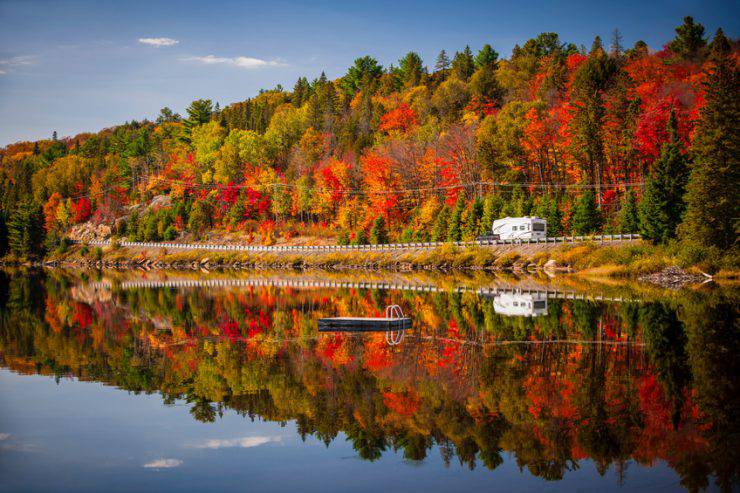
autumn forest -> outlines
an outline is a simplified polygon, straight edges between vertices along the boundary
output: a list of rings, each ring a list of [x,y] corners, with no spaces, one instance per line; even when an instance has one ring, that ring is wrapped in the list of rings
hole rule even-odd
[[[370,56],[359,57],[339,79],[299,77],[291,91],[279,86],[248,99],[222,107],[208,99],[194,100],[182,115],[164,107],[155,121],[133,121],[93,133],[9,145],[0,151],[0,249],[20,259],[67,249],[66,235],[83,225],[107,225],[106,235],[144,241],[227,237],[260,244],[289,243],[297,238],[345,244],[397,241],[466,241],[488,231],[494,218],[535,214],[548,220],[549,235],[634,232],[655,243],[690,242],[705,252],[722,251],[735,246],[738,211],[738,45],[720,31],[709,37],[701,25],[688,16],[663,47],[648,47],[643,41],[625,48],[618,30],[608,41],[596,37],[590,47],[577,46],[547,32],[516,46],[507,60],[488,44],[475,51],[467,46],[453,54],[441,51],[435,60],[423,60],[412,51],[385,68]]]

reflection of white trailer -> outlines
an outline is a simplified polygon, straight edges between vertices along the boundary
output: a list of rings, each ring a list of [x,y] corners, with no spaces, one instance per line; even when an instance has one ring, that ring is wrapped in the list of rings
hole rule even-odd
[[[495,296],[493,300],[493,305],[495,313],[507,316],[532,317],[547,315],[547,299],[544,294],[534,293],[523,294],[515,293],[502,293]]]
[[[544,239],[547,235],[547,223],[545,219],[534,216],[526,216],[524,217],[508,217],[494,221],[492,229],[493,237],[499,239]]]

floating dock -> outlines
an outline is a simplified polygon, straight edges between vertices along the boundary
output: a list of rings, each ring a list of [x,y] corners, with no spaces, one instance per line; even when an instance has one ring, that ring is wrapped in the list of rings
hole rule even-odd
[[[406,317],[402,318],[342,317],[318,319],[318,328],[319,332],[356,332],[389,331],[406,330],[412,327],[411,319]]]
[[[411,319],[404,316],[402,311],[398,305],[393,305],[386,308],[385,317],[343,317],[323,318],[318,320],[318,330],[321,332],[369,332],[382,331],[380,332],[406,330],[412,327]]]

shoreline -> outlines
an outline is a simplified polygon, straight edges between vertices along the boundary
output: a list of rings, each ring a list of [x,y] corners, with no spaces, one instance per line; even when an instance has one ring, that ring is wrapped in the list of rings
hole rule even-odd
[[[632,281],[672,288],[696,285],[713,280],[738,280],[740,276],[737,271],[721,271],[712,277],[695,266],[678,266],[676,260],[666,255],[663,250],[640,240],[632,240],[616,243],[586,242],[566,245],[538,244],[460,247],[448,244],[432,249],[393,251],[256,252],[202,250],[169,250],[165,248],[145,248],[113,246],[91,248],[74,244],[66,253],[52,255],[39,262],[26,263],[1,261],[0,266],[21,265],[70,269],[203,271],[220,270],[273,270],[292,271],[319,270],[339,272],[436,272],[442,274],[484,272],[488,273],[537,274],[552,276],[565,274],[582,278]]]

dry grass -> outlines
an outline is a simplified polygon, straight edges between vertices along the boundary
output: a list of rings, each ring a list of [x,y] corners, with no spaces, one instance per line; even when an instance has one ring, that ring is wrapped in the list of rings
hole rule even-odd
[[[202,250],[172,251],[162,248],[150,249],[111,247],[104,249],[104,261],[123,263],[148,259],[165,263],[191,264],[195,262],[228,265],[237,263],[261,267],[343,269],[378,269],[401,270],[421,269],[466,270],[484,269],[503,270],[509,269],[516,264],[529,264],[541,267],[552,258],[560,265],[570,267],[580,275],[591,277],[629,278],[659,271],[670,265],[680,265],[674,248],[653,245],[638,241],[618,244],[587,243],[570,245],[531,245],[489,248],[485,247],[460,248],[447,244],[433,250],[317,252],[299,253],[206,251]],[[53,256],[58,260],[92,259],[92,251],[82,254],[80,246],[73,246],[67,253]],[[738,279],[738,270],[725,269],[719,272],[721,277],[727,279]]]

